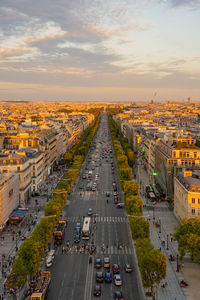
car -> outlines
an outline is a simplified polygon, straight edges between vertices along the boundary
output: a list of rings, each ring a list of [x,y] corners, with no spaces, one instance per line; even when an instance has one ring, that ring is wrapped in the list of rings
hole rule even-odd
[[[78,227],[80,229],[81,228],[81,224],[79,222],[77,223],[75,228],[77,229]]]
[[[100,285],[96,285],[94,288],[93,294],[96,296],[101,296],[101,286]]]
[[[79,235],[79,237],[81,233],[81,229],[79,228],[75,228],[75,235]]]
[[[83,189],[84,186],[82,181],[79,186],[79,189]]]
[[[78,234],[77,233],[74,237],[74,243],[79,243],[80,241],[80,235]]]
[[[109,257],[105,257],[104,260],[104,268],[110,268],[110,261]]]
[[[96,186],[98,184],[95,182],[94,181],[93,186]]]
[[[114,199],[114,204],[118,204],[118,198],[116,196]]]
[[[104,281],[104,276],[103,272],[97,272],[96,275],[96,281],[100,283]]]
[[[97,268],[101,268],[102,266],[102,262],[100,258],[96,258],[95,263],[95,267]]]
[[[110,197],[110,192],[107,191],[106,193],[106,197]]]
[[[110,272],[106,272],[105,275],[104,279],[106,283],[111,283],[112,281],[112,274]]]
[[[96,186],[92,186],[92,190],[93,192],[96,191]]]
[[[124,268],[125,270],[125,272],[130,273],[134,270],[133,269],[131,265],[129,264],[125,264]]]
[[[46,267],[51,267],[53,262],[52,256],[47,256],[46,261]]]
[[[114,264],[113,267],[113,273],[115,274],[119,274],[120,272],[120,268],[118,264]]]
[[[121,291],[115,291],[114,295],[114,299],[116,300],[120,300],[118,299],[123,300],[124,300],[123,296]]]
[[[124,208],[125,204],[124,206],[124,203],[119,203],[115,206],[118,208]]]
[[[88,210],[88,216],[92,215],[93,211],[92,207],[91,209],[90,207]]]
[[[84,173],[83,172],[82,179],[86,179],[86,174]]]
[[[114,284],[117,286],[121,286],[122,284],[121,275],[120,274],[116,274],[114,277]]]

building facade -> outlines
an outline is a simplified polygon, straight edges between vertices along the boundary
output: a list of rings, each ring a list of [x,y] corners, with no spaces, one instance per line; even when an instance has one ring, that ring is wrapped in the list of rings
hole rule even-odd
[[[19,204],[19,175],[12,173],[8,174],[0,174],[0,231],[3,229],[7,222],[9,218],[9,216],[12,212]]]
[[[179,173],[175,178],[174,181],[174,213],[178,219],[186,218],[186,217],[190,218],[195,217],[200,217],[200,172],[198,171],[187,171]]]

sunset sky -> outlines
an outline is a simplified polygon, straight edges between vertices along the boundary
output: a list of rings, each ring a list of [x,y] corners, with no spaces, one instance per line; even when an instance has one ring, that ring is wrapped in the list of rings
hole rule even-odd
[[[19,98],[25,100],[64,100],[91,101],[101,100],[150,101],[156,91],[156,100],[180,100],[189,98],[200,101],[200,0],[76,0],[0,0],[0,100],[15,100]]]

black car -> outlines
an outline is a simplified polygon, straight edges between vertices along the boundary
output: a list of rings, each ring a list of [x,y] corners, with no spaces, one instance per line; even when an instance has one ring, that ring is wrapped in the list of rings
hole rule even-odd
[[[124,299],[121,291],[116,291],[114,294],[114,299],[116,300],[120,299],[123,300]]]
[[[96,296],[100,296],[101,294],[101,286],[100,285],[96,285],[94,288],[94,290],[93,294]]]
[[[100,283],[104,281],[104,276],[103,272],[97,272],[96,275],[96,280],[99,284]]]
[[[95,263],[95,267],[97,268],[101,268],[102,266],[102,262],[100,258],[96,258]]]
[[[115,274],[119,274],[120,272],[120,268],[118,264],[114,264],[113,267],[113,273]]]
[[[131,265],[129,264],[125,264],[125,268],[124,266],[125,272],[130,273],[134,270],[133,269]]]

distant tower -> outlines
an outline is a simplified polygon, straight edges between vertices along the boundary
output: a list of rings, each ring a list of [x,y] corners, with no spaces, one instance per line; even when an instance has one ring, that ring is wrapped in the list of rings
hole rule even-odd
[[[188,104],[190,104],[190,100],[191,100],[189,96],[188,98]]]

